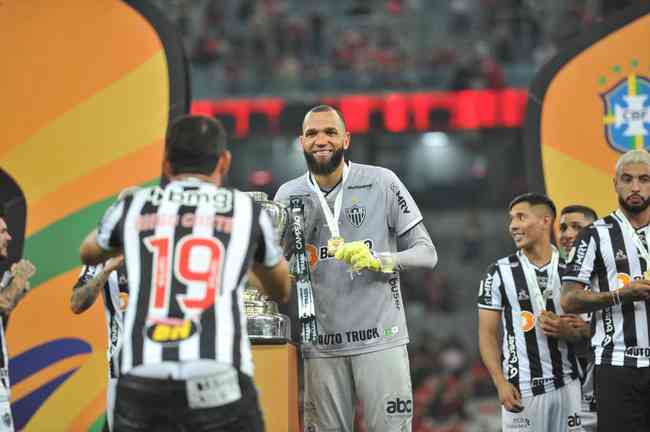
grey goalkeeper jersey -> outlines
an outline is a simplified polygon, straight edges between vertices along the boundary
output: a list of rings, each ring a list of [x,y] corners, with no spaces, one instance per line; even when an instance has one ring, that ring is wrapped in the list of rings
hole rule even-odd
[[[327,242],[331,235],[317,196],[311,185],[309,173],[281,185],[274,199],[286,205],[292,195],[303,195],[305,207],[305,236],[309,257],[319,335],[317,344],[306,344],[301,347],[306,358],[329,357],[366,353],[408,344],[408,335],[400,287],[399,273],[382,273],[365,270],[351,277],[348,265],[327,255]],[[349,162],[349,176],[343,186],[343,203],[339,221],[340,234],[346,242],[355,241],[365,241],[376,253],[397,251],[397,239],[423,220],[421,213],[409,192],[393,172],[385,168]],[[333,212],[334,201],[341,188],[340,183],[325,196]]]

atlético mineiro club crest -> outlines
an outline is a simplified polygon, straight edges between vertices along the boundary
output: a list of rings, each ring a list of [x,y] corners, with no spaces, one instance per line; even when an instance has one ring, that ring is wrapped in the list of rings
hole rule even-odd
[[[347,220],[354,226],[358,228],[364,222],[366,214],[366,208],[356,204],[351,207],[347,208],[344,210]]]
[[[610,146],[621,153],[633,149],[650,149],[650,79],[639,75],[630,74],[607,91],[601,95],[605,106],[605,114],[603,120],[606,138]]]

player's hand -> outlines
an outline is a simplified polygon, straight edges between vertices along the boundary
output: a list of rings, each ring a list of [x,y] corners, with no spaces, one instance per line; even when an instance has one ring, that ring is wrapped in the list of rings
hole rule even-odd
[[[122,263],[124,259],[123,253],[119,255],[114,257],[107,260],[104,267],[104,273],[109,274],[117,269]]]
[[[497,386],[498,396],[501,403],[507,411],[518,413],[524,410],[521,396],[517,388],[505,380],[503,383]]]
[[[568,324],[575,329],[581,329],[585,326],[589,326],[589,323],[581,318],[577,315],[573,314],[565,314],[560,316],[560,318],[566,322]]]
[[[373,271],[381,271],[381,263],[378,258],[374,257],[368,246],[363,241],[355,241],[353,242],[346,243],[335,253],[335,258],[338,260],[343,261],[350,265],[354,271],[360,271],[366,269]]]
[[[619,294],[621,301],[625,303],[629,302],[640,301],[645,301],[650,299],[650,280],[642,279],[640,280],[634,280],[629,283],[622,288],[619,289]]]
[[[558,338],[565,338],[572,335],[573,328],[569,322],[560,318],[559,316],[552,312],[544,310],[540,315],[538,319],[538,322],[545,335]]]
[[[11,266],[11,272],[14,277],[26,280],[30,278],[35,274],[36,270],[35,266],[29,261],[25,259],[21,259],[21,260]]]

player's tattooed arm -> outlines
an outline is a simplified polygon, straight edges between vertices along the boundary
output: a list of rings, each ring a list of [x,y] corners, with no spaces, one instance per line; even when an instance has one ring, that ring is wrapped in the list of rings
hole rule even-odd
[[[566,313],[580,313],[591,312],[611,306],[614,302],[610,293],[595,293],[590,290],[586,290],[583,284],[576,282],[566,281],[562,283],[561,306]]]
[[[8,286],[1,291],[0,296],[0,313],[4,315],[8,315],[22,298],[30,288],[29,279],[34,275],[36,270],[34,266],[29,260],[21,259],[20,261],[12,265],[11,270],[12,279]]]
[[[639,291],[646,290],[650,295],[650,283],[647,281],[634,281],[618,291],[598,292],[598,293],[585,289],[584,285],[578,282],[566,281],[562,283],[561,306],[566,313],[585,313],[600,310],[617,304],[625,300],[633,300],[632,292],[627,295],[627,291],[637,292],[636,285],[643,285]]]
[[[111,272],[115,270],[123,262],[123,256],[109,259],[103,269],[90,279],[76,286],[71,297],[70,306],[73,313],[78,314],[83,312],[93,305],[107,281]]]

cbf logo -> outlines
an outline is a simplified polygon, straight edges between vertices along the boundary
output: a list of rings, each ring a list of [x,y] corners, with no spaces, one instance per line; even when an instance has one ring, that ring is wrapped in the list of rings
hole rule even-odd
[[[650,78],[631,73],[601,95],[605,106],[605,114],[603,120],[605,127],[605,135],[610,146],[620,152],[625,152],[632,149],[650,148]],[[638,67],[638,62],[634,60],[629,63],[632,68]],[[611,69],[615,72],[621,72],[620,66],[615,66]],[[599,82],[604,85],[607,81],[606,77],[601,77]]]

